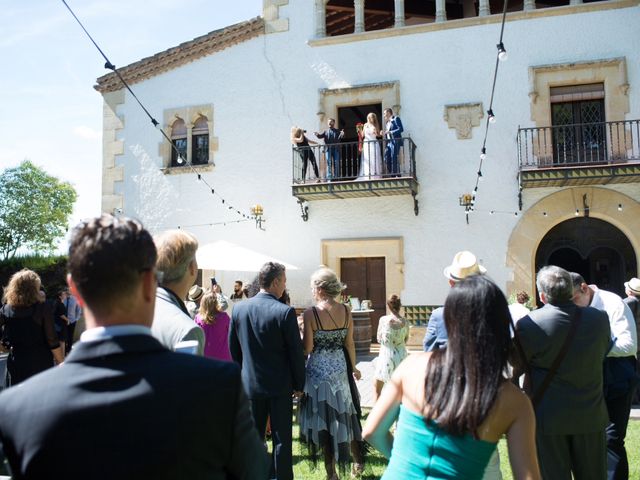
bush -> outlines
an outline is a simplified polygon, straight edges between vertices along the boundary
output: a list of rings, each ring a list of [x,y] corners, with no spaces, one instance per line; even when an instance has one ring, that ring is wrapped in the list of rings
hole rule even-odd
[[[67,260],[67,256],[46,256],[34,254],[35,255],[16,256],[8,260],[0,261],[0,285],[3,287],[7,285],[11,276],[18,271],[24,268],[32,270],[40,275],[42,283],[46,290],[48,297],[54,296],[56,290],[66,286]]]

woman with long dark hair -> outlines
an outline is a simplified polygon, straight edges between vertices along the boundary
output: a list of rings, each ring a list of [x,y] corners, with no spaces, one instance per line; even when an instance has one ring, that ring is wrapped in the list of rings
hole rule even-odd
[[[3,301],[7,303],[0,308],[0,325],[2,329],[2,343],[9,348],[9,356],[7,362],[7,386],[13,386],[40,372],[54,366],[54,359],[56,364],[63,363],[64,357],[63,350],[54,329],[53,313],[40,301],[40,293],[41,281],[37,273],[27,269],[23,269],[12,276],[4,291]]]
[[[458,282],[450,291],[444,307],[444,317],[449,339],[446,349],[411,355],[397,368],[369,416],[362,436],[391,460],[382,479],[481,479],[490,457],[503,434],[507,435],[511,466],[516,480],[540,480],[535,441],[535,419],[530,400],[504,376],[511,343],[509,327],[510,316],[505,297],[496,285],[484,276],[476,275]],[[388,430],[397,418],[398,422],[394,439]]]

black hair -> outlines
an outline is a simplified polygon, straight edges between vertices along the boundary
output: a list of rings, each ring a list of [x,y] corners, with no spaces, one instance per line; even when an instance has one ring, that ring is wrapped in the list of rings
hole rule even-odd
[[[484,275],[473,275],[455,284],[447,297],[444,308],[444,318],[448,336],[447,348],[433,352],[427,365],[425,383],[425,403],[428,417],[436,421],[439,427],[454,435],[470,434],[477,438],[477,429],[486,418],[495,401],[506,370],[511,341],[509,328],[510,316],[506,299],[498,287]]]

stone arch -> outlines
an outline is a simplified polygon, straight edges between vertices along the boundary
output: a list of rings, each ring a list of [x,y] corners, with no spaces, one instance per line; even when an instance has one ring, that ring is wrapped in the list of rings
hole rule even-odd
[[[584,215],[583,198],[585,194],[590,216],[607,222],[618,228],[629,239],[636,256],[636,264],[640,266],[640,203],[627,195],[608,188],[598,187],[577,187],[562,189],[543,198],[526,210],[510,236],[507,247],[506,264],[512,271],[512,280],[507,282],[506,289],[507,294],[517,290],[535,291],[535,267],[536,253],[541,241],[549,230],[565,220],[575,218],[576,209],[580,215]],[[618,205],[622,205],[622,211],[618,210]]]

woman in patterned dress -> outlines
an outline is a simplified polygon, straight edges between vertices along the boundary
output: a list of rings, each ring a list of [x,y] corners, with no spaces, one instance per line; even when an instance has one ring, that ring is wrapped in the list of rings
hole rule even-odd
[[[396,368],[407,356],[406,343],[409,333],[408,325],[406,320],[400,316],[401,301],[399,297],[394,294],[387,300],[387,306],[390,314],[380,318],[377,333],[377,339],[380,346],[379,356],[376,361],[374,374],[375,384],[376,400],[378,398],[385,383],[389,381],[393,372]]]
[[[336,464],[345,472],[353,454],[352,476],[361,474],[363,466],[361,445],[362,441],[361,428],[350,384],[350,376],[360,379],[361,375],[357,368],[353,335],[353,324],[349,308],[335,300],[343,291],[343,286],[333,271],[325,268],[315,272],[311,278],[312,292],[317,305],[304,311],[304,331],[303,342],[305,351],[309,356],[306,367],[305,390],[300,412],[300,430],[302,442],[307,444],[313,461],[319,449],[323,451],[327,480],[337,480]]]

